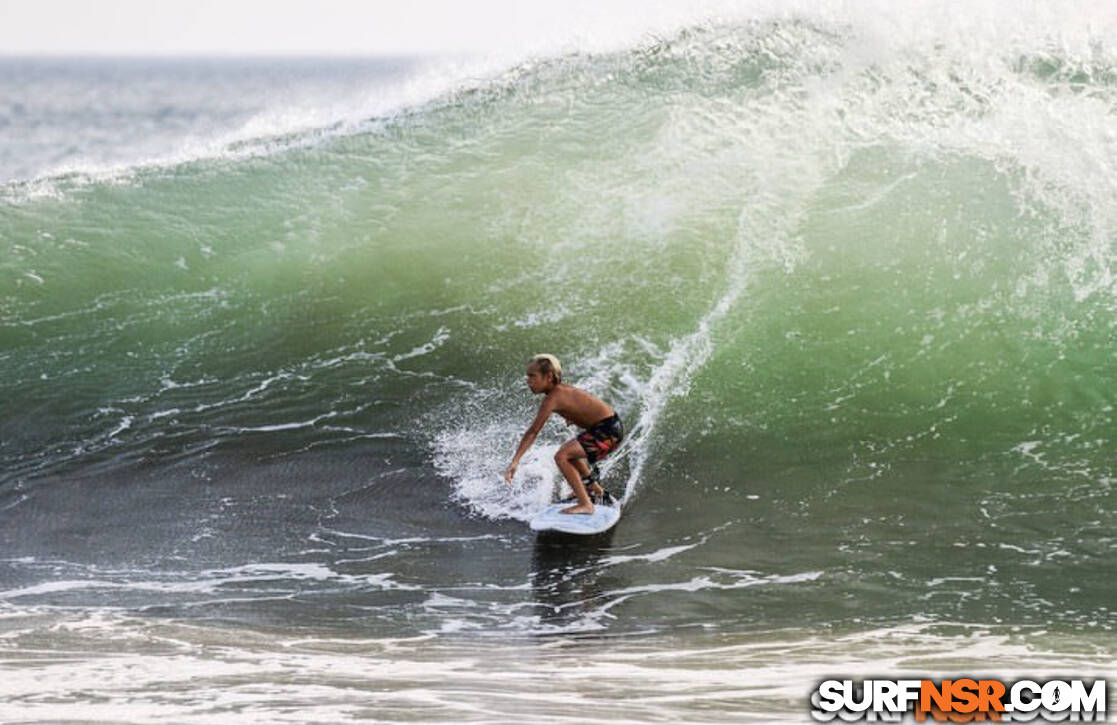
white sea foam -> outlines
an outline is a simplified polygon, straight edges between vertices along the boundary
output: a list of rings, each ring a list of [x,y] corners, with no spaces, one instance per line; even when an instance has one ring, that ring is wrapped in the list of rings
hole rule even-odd
[[[232,598],[249,602],[277,592],[290,597],[290,588],[293,582],[318,582],[334,587],[346,588],[411,590],[418,587],[396,581],[393,573],[350,574],[340,573],[322,563],[276,562],[272,563],[254,563],[202,571],[188,578],[176,574],[152,571],[97,569],[86,570],[83,578],[58,578],[37,584],[0,591],[0,601],[11,603],[30,598],[39,601],[46,595],[68,594],[88,590],[119,593],[142,592],[183,595],[194,594],[216,595],[215,601],[231,601],[230,594],[245,595]],[[262,585],[273,584],[275,588],[266,587],[254,589],[244,585]]]
[[[140,619],[109,612],[56,615],[23,610],[16,619],[5,617],[5,669],[0,717],[7,721],[109,720],[226,723],[232,709],[241,723],[339,722],[406,719],[421,711],[428,720],[506,723],[511,713],[531,712],[541,722],[630,723],[656,721],[691,721],[699,711],[703,721],[805,722],[810,694],[827,677],[945,677],[977,673],[1005,678],[1114,677],[1112,660],[1096,648],[1070,638],[1063,641],[1036,628],[1018,633],[979,623],[912,623],[831,633],[784,630],[666,640],[561,636],[538,639],[464,640],[451,620],[444,635],[387,639],[262,632],[196,623]]]
[[[516,443],[523,432],[517,422],[510,421],[478,426],[474,423],[464,427],[442,431],[435,435],[433,463],[442,475],[453,481],[455,495],[477,513],[488,518],[510,517],[526,521],[549,504],[559,483],[553,457],[559,446],[557,442],[537,442],[522,459],[516,477],[510,486],[503,481],[504,468],[510,460]]]
[[[407,353],[403,353],[393,356],[392,361],[394,363],[426,355],[441,347],[450,337],[449,330],[444,327],[440,327],[429,342],[415,347]]]

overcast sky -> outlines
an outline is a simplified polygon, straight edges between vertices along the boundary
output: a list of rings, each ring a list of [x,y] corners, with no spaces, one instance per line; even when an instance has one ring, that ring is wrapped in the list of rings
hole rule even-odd
[[[588,38],[602,42],[608,37],[667,29],[695,14],[695,2],[654,2],[633,0],[384,0],[105,0],[0,0],[0,54],[353,54],[368,55],[519,50],[532,45],[556,46]],[[706,9],[731,3],[703,0]]]

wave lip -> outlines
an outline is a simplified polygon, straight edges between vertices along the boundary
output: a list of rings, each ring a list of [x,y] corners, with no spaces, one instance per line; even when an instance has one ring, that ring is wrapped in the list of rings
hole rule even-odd
[[[198,162],[235,162],[319,145],[340,137],[365,132],[394,117],[498,74],[509,62],[508,58],[464,57],[441,58],[293,59],[215,59],[45,58],[1,59],[0,110],[7,100],[8,112],[0,111],[0,124],[12,131],[4,137],[20,142],[9,147],[0,145],[0,179],[7,202],[63,195],[65,190],[100,183],[116,183]]]

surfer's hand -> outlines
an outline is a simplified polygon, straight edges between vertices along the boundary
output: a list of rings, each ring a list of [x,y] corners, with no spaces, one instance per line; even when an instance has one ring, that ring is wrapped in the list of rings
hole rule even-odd
[[[518,463],[511,463],[507,468],[504,474],[504,479],[507,485],[511,485],[514,476],[518,467]]]

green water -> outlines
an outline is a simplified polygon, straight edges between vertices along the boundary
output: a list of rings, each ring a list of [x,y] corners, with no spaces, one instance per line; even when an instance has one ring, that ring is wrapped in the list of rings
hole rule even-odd
[[[988,644],[999,660],[1097,665],[1113,654],[1115,405],[1117,401],[1113,85],[1105,48],[1086,66],[1046,44],[924,42],[921,36],[870,53],[856,28],[787,21],[704,26],[624,52],[545,59],[346,133],[268,138],[259,149],[103,177],[76,175],[6,185],[0,214],[0,507],[6,606],[24,618],[47,606],[50,622],[20,630],[27,653],[53,648],[56,606],[81,622],[110,606],[114,636],[147,638],[148,626],[115,620],[141,614],[172,626],[204,620],[250,634],[275,631],[329,638],[419,638],[404,656],[420,662],[452,637],[510,637],[530,660],[535,638],[587,632],[625,639],[625,657],[666,652],[693,639],[702,668],[725,643],[743,671],[756,664],[751,637],[772,638],[783,659],[764,675],[772,712],[785,717],[818,677],[816,637],[869,668],[865,644],[880,633],[946,671],[951,648],[978,641],[960,660],[973,667]],[[607,485],[627,498],[624,518],[611,539],[570,549],[535,542],[522,522],[549,500],[558,481],[550,455],[571,432],[551,423],[508,489],[499,478],[537,404],[522,385],[523,362],[539,351],[558,355],[570,381],[606,398],[627,422],[626,449],[606,467]],[[710,707],[724,715],[750,699],[741,692]],[[677,695],[693,705],[709,695],[698,685]],[[921,669],[898,654],[893,667]]]

